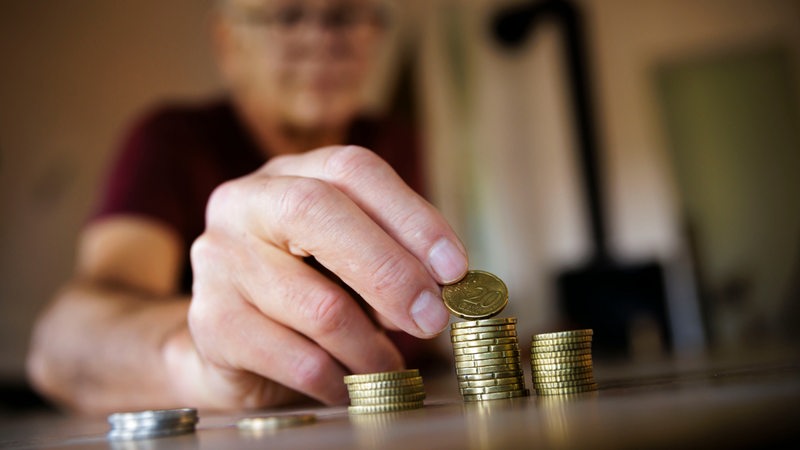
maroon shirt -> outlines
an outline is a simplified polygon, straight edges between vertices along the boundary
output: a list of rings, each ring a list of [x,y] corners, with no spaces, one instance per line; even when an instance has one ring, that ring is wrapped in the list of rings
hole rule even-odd
[[[238,118],[230,103],[224,100],[198,105],[166,105],[153,110],[136,124],[123,142],[121,150],[110,171],[98,205],[92,216],[92,220],[117,214],[138,215],[157,220],[174,229],[181,237],[185,250],[181,286],[182,292],[189,294],[191,289],[191,271],[189,252],[192,243],[204,230],[206,205],[211,192],[223,182],[253,172],[266,162],[266,153],[259,149]],[[345,144],[359,145],[371,149],[390,164],[411,187],[420,192],[423,186],[418,142],[411,128],[398,121],[359,119],[351,127]],[[407,340],[394,337],[410,364],[415,352]]]

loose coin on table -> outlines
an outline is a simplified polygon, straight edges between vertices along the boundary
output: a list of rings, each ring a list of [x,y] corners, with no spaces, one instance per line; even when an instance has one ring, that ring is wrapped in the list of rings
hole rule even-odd
[[[193,408],[182,408],[180,409],[150,410],[135,412],[127,412],[115,413],[108,416],[108,422],[112,426],[106,437],[113,440],[121,440],[142,439],[169,436],[194,432],[198,419],[197,410]]]

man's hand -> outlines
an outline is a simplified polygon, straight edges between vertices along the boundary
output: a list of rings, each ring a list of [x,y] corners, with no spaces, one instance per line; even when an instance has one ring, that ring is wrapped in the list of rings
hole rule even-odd
[[[281,403],[300,393],[329,404],[345,402],[347,395],[342,375],[401,369],[402,357],[384,333],[346,290],[304,262],[302,258],[310,255],[345,282],[369,304],[381,324],[423,338],[435,337],[447,324],[449,315],[441,300],[439,285],[462,278],[468,267],[465,249],[445,220],[431,205],[411,190],[387,164],[367,149],[355,147],[329,147],[302,154],[276,157],[256,172],[216,188],[208,204],[206,229],[190,249],[194,276],[193,296],[189,312],[189,333],[177,331],[166,347],[167,361],[180,396],[194,405],[224,408],[261,406]]]

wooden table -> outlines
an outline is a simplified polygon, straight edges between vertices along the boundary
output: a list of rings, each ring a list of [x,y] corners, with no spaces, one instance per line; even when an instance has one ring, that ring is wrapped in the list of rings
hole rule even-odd
[[[0,448],[121,449],[326,449],[331,448],[420,450],[425,449],[600,448],[617,449],[666,448],[737,448],[800,447],[800,354],[776,359],[734,363],[704,360],[691,362],[664,361],[647,364],[594,364],[600,391],[567,398],[541,397],[464,404],[459,398],[454,375],[425,376],[428,398],[423,409],[400,413],[348,416],[346,407],[325,407],[224,414],[207,414],[201,411],[198,428],[195,434],[149,440],[110,442],[104,437],[109,428],[104,418],[69,417],[53,413],[14,418],[0,423]],[[317,415],[318,423],[259,434],[239,431],[234,424],[242,417],[311,411]]]

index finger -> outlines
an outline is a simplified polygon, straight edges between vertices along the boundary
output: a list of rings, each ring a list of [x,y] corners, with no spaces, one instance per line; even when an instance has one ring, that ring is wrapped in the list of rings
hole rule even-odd
[[[260,174],[263,178],[238,187],[254,192],[240,197],[255,202],[249,207],[240,208],[230,205],[232,215],[244,214],[248,217],[238,223],[251,223],[251,229],[264,240],[298,255],[313,254],[319,261],[354,289],[384,317],[403,330],[420,337],[430,337],[438,333],[447,325],[449,314],[442,302],[438,283],[460,278],[466,270],[467,262],[463,247],[446,221],[433,207],[407,186],[387,164],[368,150],[352,147],[325,148],[298,156],[280,158],[266,165]],[[443,267],[451,272],[442,277]]]
[[[355,146],[322,148],[305,154],[301,157],[294,155],[281,156],[270,161],[263,169],[266,174],[311,177],[328,182],[347,195],[373,220],[394,239],[414,255],[426,268],[438,283],[447,284],[458,280],[464,276],[468,267],[467,253],[464,246],[442,215],[429,203],[406,184],[389,165],[369,150]]]

